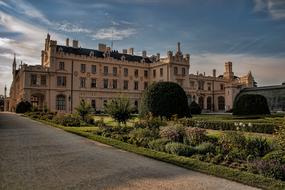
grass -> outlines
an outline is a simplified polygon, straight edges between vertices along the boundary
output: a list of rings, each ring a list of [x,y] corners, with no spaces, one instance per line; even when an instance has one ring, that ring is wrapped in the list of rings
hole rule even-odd
[[[95,121],[103,119],[104,123],[109,126],[118,126],[118,123],[113,119],[109,116],[103,116],[99,115],[101,116],[96,115],[95,117],[94,115],[94,119],[97,120]],[[139,121],[139,118],[135,116],[131,118],[131,119],[127,121],[126,126],[128,127],[132,127],[135,122]]]
[[[285,189],[285,183],[281,181],[259,175],[254,174],[223,166],[210,163],[204,162],[191,158],[180,156],[175,155],[162,152],[158,152],[150,149],[140,147],[117,140],[96,135],[92,131],[98,129],[95,127],[65,127],[47,121],[37,120],[44,123],[64,130],[71,133],[88,138],[89,139],[103,143],[124,150],[145,156],[151,158],[169,163],[189,169],[207,174],[213,175],[219,177],[225,178],[230,180],[257,187],[270,190],[278,190]]]

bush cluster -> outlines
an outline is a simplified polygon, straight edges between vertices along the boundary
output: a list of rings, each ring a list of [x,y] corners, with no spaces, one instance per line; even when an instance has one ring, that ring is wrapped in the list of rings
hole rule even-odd
[[[175,154],[181,156],[190,156],[194,154],[195,153],[195,149],[193,147],[186,145],[182,143],[173,142],[169,142],[171,143],[166,144],[165,148],[166,152],[173,154]]]
[[[26,101],[23,101],[19,102],[16,106],[16,113],[24,113],[28,112],[32,110],[32,104],[30,102]]]
[[[185,131],[185,136],[184,141],[186,144],[194,146],[200,144],[205,141],[207,140],[206,131],[205,129],[199,128],[193,127],[195,128],[187,128]]]
[[[64,126],[75,127],[79,127],[81,123],[80,117],[70,114],[60,114],[56,115],[53,119],[53,121],[57,124],[63,125]]]

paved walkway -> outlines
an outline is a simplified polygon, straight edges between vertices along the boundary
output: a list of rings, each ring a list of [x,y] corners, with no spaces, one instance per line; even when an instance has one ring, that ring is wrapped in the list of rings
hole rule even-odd
[[[98,143],[89,140],[37,122],[14,114],[6,113],[0,113],[0,190],[13,190],[22,189],[26,190],[57,189],[72,189],[76,190],[87,189],[144,189],[148,190],[171,189],[204,190],[208,189],[215,190],[251,190],[256,189],[251,187],[227,180],[195,172],[172,165],[127,152]]]

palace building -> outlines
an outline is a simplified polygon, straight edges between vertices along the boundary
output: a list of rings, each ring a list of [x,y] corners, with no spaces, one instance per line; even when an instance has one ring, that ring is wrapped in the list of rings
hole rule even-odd
[[[152,82],[167,81],[177,82],[185,91],[188,97],[189,103],[196,101],[202,107],[204,112],[214,112],[231,110],[235,96],[245,87],[253,87],[255,83],[251,72],[244,76],[240,77],[235,76],[232,67],[232,62],[226,62],[223,75],[217,75],[216,70],[213,70],[212,76],[207,76],[204,74],[189,74],[190,66],[190,55],[181,53],[180,43],[178,43],[176,52],[168,51],[166,57],[160,57],[159,53],[148,57],[146,50],[142,52],[142,56],[135,55],[133,48],[121,50],[122,52],[115,51],[103,44],[99,44],[97,50],[93,49],[88,49],[79,47],[79,41],[73,40],[71,45],[68,38],[65,45],[60,45],[47,34],[44,49],[41,53],[41,65],[29,65],[21,63],[17,70],[17,61],[15,55],[12,67],[13,79],[10,90],[10,95],[5,102],[5,109],[8,111],[14,111],[18,102],[23,100],[31,102],[33,106],[37,107],[40,109],[47,108],[51,111],[72,113],[79,104],[81,99],[88,101],[95,110],[103,110],[107,101],[122,95],[128,97],[134,106],[138,107],[143,90],[147,88]]]

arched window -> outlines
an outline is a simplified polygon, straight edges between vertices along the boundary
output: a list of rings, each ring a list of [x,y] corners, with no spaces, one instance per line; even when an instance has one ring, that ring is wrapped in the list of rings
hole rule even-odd
[[[221,110],[225,110],[225,98],[223,96],[219,96],[218,99],[218,109]]]
[[[204,109],[204,98],[203,97],[199,97],[198,102],[201,109]]]
[[[211,110],[212,105],[211,107],[212,104],[212,100],[211,97],[207,97],[207,110]]]
[[[59,110],[65,110],[66,108],[66,103],[65,96],[63,95],[57,95],[56,100],[56,109]]]

